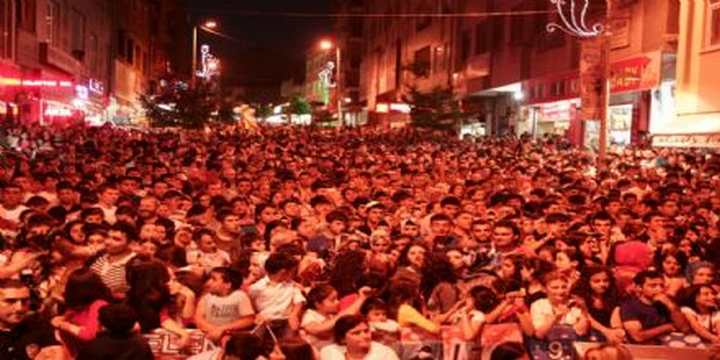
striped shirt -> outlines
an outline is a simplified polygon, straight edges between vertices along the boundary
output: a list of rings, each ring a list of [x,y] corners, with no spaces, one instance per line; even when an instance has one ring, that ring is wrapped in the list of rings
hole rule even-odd
[[[126,278],[126,266],[128,262],[134,258],[136,254],[131,252],[131,253],[120,259],[112,262],[109,261],[107,254],[100,256],[89,268],[100,277],[105,285],[111,290],[113,294],[123,294],[128,290],[128,286]]]

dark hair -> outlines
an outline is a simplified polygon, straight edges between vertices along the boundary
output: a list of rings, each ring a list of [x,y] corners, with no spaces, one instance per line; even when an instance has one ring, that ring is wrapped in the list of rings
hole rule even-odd
[[[72,272],[69,276],[65,287],[64,294],[65,304],[68,308],[77,310],[88,306],[98,300],[104,300],[109,302],[111,299],[111,292],[107,286],[103,283],[102,279],[88,268],[81,268]]]
[[[514,236],[519,237],[521,234],[521,232],[517,225],[511,221],[507,220],[501,220],[494,224],[493,228],[498,228],[500,227],[504,228],[508,228],[512,230]]]
[[[681,293],[679,301],[678,300],[679,305],[691,308],[692,309],[697,312],[698,310],[696,302],[696,299],[700,292],[704,288],[708,288],[717,293],[711,284],[705,284],[701,285],[693,285],[685,289]]]
[[[426,250],[426,259],[427,261],[427,256],[429,256],[429,250],[427,246],[423,243],[419,242],[414,242],[409,244],[404,248],[403,248],[399,256],[398,261],[398,265],[401,266],[409,266],[409,261],[407,260],[407,256],[409,252],[409,250],[413,247],[420,247]]]
[[[674,251],[657,252],[655,258],[655,266],[661,273],[665,272],[663,265],[664,262],[667,257],[673,257],[677,262],[679,266],[678,275],[683,276],[688,263],[687,255],[683,252],[678,250],[672,250]]]
[[[431,255],[422,274],[421,287],[426,298],[429,297],[432,292],[437,285],[444,282],[449,283],[454,285],[457,281],[457,276],[453,267],[447,258],[444,254],[440,254],[436,255]]]
[[[279,345],[282,352],[286,360],[314,360],[314,354],[312,346],[304,340],[300,338],[289,338],[281,341]]]
[[[266,272],[270,275],[274,275],[283,270],[288,270],[292,269],[297,266],[297,261],[290,255],[284,252],[278,252],[274,253],[271,253],[265,263],[265,268]]]
[[[242,360],[256,360],[258,357],[266,355],[266,352],[261,339],[255,334],[243,332],[232,335],[225,345],[224,351],[225,355],[230,355],[238,358]]]
[[[469,294],[473,300],[475,309],[483,312],[484,313],[488,313],[494,309],[498,304],[497,296],[495,292],[491,289],[485,286],[479,285],[470,289]]]
[[[387,313],[389,310],[388,306],[381,298],[377,297],[370,297],[364,301],[361,307],[360,312],[363,316],[367,316],[371,310],[381,310]]]
[[[129,306],[125,304],[110,304],[100,308],[98,318],[101,325],[110,333],[116,335],[124,335],[130,333],[133,329],[137,320],[137,316],[134,310]]]
[[[526,352],[524,347],[521,343],[515,342],[507,342],[500,344],[491,351],[490,360],[513,360],[522,359]]]
[[[619,292],[613,272],[608,267],[597,265],[590,265],[585,267],[579,280],[574,286],[572,290],[572,293],[582,298],[589,307],[592,303],[592,290],[590,284],[592,277],[603,272],[608,276],[609,286],[603,297],[603,302],[606,309],[614,309],[619,303]]]
[[[308,309],[317,309],[318,304],[319,304],[329,296],[333,291],[337,291],[330,285],[322,284],[316,286],[311,289],[307,295],[307,303],[306,305]]]
[[[443,213],[437,213],[439,214],[432,215],[430,219],[430,223],[441,221],[443,221],[452,222],[451,218],[447,215]]]
[[[634,283],[639,286],[643,286],[648,279],[658,279],[663,278],[663,275],[659,272],[655,270],[643,270],[635,275],[633,279]]]
[[[154,261],[144,262],[128,263],[126,275],[129,288],[127,295],[128,304],[134,308],[138,315],[141,328],[143,332],[152,331],[160,326],[160,313],[163,308],[170,304],[171,300],[169,290],[167,284],[170,279],[168,271],[164,264]]]
[[[360,315],[346,315],[339,318],[334,325],[333,330],[334,340],[336,344],[343,345],[345,344],[345,337],[348,332],[359,325],[366,321],[364,317]]]
[[[241,274],[234,270],[228,267],[215,267],[210,271],[211,275],[213,273],[219,274],[222,278],[224,282],[231,284],[231,289],[235,290],[239,289],[243,282],[243,278]]]

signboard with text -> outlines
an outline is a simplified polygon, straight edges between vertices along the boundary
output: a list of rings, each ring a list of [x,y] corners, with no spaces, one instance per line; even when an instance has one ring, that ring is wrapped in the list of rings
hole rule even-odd
[[[646,90],[651,89],[658,86],[660,80],[661,60],[660,51],[650,53],[615,62],[611,66],[610,73],[611,89],[613,93],[617,93]]]
[[[708,134],[656,134],[652,136],[652,145],[659,147],[711,147],[716,148],[720,147],[720,133],[710,133]]]

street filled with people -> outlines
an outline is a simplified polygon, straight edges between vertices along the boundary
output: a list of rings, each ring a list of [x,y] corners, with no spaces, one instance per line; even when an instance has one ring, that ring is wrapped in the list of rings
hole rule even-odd
[[[288,127],[243,129],[229,126],[200,130],[21,126],[8,129],[0,165],[0,359],[393,359],[569,359],[576,358],[631,359],[627,348],[638,345],[703,349],[711,356],[720,340],[720,283],[715,271],[720,263],[720,153],[701,149],[625,148],[609,153],[604,166],[599,167],[593,154],[555,137],[489,137],[468,141],[446,133],[408,128],[387,131],[373,128],[327,129]],[[573,345],[580,342],[601,344],[582,355]]]

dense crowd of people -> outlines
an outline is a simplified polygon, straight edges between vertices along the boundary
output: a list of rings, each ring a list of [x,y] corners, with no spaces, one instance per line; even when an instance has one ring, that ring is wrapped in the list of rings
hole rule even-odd
[[[202,331],[218,348],[195,355],[190,359],[398,359],[401,338],[433,339],[452,328],[466,342],[478,341],[486,325],[515,323],[526,341],[497,344],[498,359],[521,358],[524,353],[541,353],[555,339],[621,344],[666,344],[676,341],[708,348],[720,343],[719,283],[715,272],[720,260],[720,155],[702,150],[628,149],[610,155],[605,168],[597,168],[592,155],[557,138],[486,138],[471,143],[440,133],[414,130],[263,128],[248,131],[225,127],[203,131],[20,127],[7,130],[10,147],[3,151],[0,166],[0,359],[153,359],[143,335],[162,329],[175,335],[181,349],[190,342],[190,328]],[[595,349],[594,354],[614,353],[623,360],[623,347]]]

